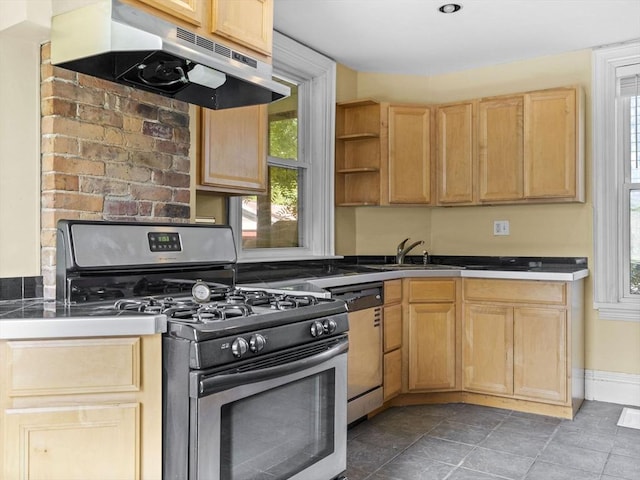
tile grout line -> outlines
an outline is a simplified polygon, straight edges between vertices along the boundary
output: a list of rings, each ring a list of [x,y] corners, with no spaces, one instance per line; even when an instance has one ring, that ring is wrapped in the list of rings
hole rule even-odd
[[[479,444],[474,444],[472,449],[468,452],[454,468],[454,469],[445,476],[442,480],[447,480],[461,467],[464,462],[476,449],[481,448]],[[510,410],[508,415],[505,415],[503,419],[494,427],[492,428],[490,432],[487,436],[483,441],[487,438],[504,423],[506,419],[510,417],[513,412]],[[476,470],[470,469],[468,470],[475,471],[481,473],[488,473]],[[504,477],[488,474],[491,475],[496,476],[496,478],[508,478]],[[462,443],[461,441],[457,443]]]
[[[451,479],[456,472],[460,472],[464,469],[485,474],[497,479],[511,480],[512,477],[506,477],[500,474],[478,470],[468,467],[463,467],[465,463],[473,453],[485,448],[481,444],[509,420],[518,418],[514,411],[505,411],[505,415],[492,428],[488,428],[488,435],[477,444],[471,444],[437,436],[430,435],[432,431],[447,422],[474,427],[483,428],[482,422],[474,425],[472,417],[470,423],[465,423],[453,421],[459,412],[454,412],[442,417],[434,424],[424,432],[417,432],[417,437],[400,450],[383,464],[375,468],[373,472],[365,473],[367,479],[372,479],[374,474],[379,473],[381,469],[396,460],[410,448],[427,437],[470,447],[470,451],[465,454],[457,464],[434,460],[436,462],[453,467],[442,480]],[[543,460],[544,453],[553,441],[558,440],[561,430],[568,425],[567,422],[561,421],[555,424],[535,456],[519,455],[534,460],[523,475],[513,478],[513,480],[523,480],[532,474],[534,466],[544,464],[548,466],[555,465],[565,465],[561,463],[556,463]],[[582,450],[607,453],[601,468],[597,471],[584,469],[572,465],[571,469],[578,470],[602,480],[605,475],[606,468],[614,454],[613,446],[606,451],[582,446],[569,442],[567,446],[573,446]],[[622,437],[620,427],[613,432],[606,433],[606,437]],[[579,432],[592,432],[588,426],[579,425],[574,428]],[[389,477],[382,476],[381,478],[397,478],[392,471]],[[594,432],[604,436],[605,432]],[[565,443],[559,442],[558,446],[562,447]],[[630,457],[634,459],[634,455],[622,455]],[[618,480],[625,480],[621,476]]]
[[[428,433],[441,423],[444,419],[444,418],[425,432],[419,435],[416,439],[403,449],[402,448],[399,452],[384,463],[378,466],[376,469],[366,476],[364,480],[368,479],[377,472],[381,470],[385,466],[390,463],[400,455],[410,448],[410,447],[414,445],[420,440],[425,437]]]
[[[539,459],[541,455],[555,436],[557,432],[560,427],[561,423],[558,423],[554,429],[554,430],[547,440],[544,445],[539,451],[534,458],[534,460],[529,467],[522,478],[522,479],[526,479],[536,463]]]

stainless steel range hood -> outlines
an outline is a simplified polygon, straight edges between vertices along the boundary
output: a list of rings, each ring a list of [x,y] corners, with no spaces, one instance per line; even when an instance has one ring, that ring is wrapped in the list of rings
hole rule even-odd
[[[54,65],[159,94],[212,109],[221,109],[268,103],[290,95],[289,88],[273,80],[271,65],[235,50],[231,47],[211,40],[115,0],[101,0],[84,7],[54,16],[52,22],[51,60]]]

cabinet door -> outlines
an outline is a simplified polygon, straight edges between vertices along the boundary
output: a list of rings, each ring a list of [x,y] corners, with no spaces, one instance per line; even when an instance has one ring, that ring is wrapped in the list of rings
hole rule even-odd
[[[169,16],[186,22],[191,25],[198,27],[202,26],[206,16],[205,5],[205,0],[124,0],[136,6],[149,6]]]
[[[518,97],[491,99],[480,101],[478,106],[479,180],[479,201],[494,201],[517,200],[522,199],[523,193],[523,96]]]
[[[140,438],[139,418],[140,413],[138,404],[120,404],[18,409],[5,411],[6,433],[4,446],[5,478],[19,479],[78,480],[103,480],[107,474],[112,480],[132,480],[140,478],[139,467],[142,463],[139,446]]]
[[[398,304],[399,305],[384,306],[383,326],[384,352],[388,352],[402,346],[402,305]]]
[[[536,92],[525,95],[524,146],[524,190],[525,198],[575,197],[577,192],[576,109],[576,90],[571,88]]]
[[[514,394],[520,397],[539,400],[546,400],[563,403],[567,401],[566,314],[565,310],[548,308],[532,308],[516,307],[514,317]]]
[[[512,395],[513,391],[513,307],[491,306],[468,304],[465,307],[463,330],[464,334],[462,358],[463,366],[463,389],[487,393]]]
[[[426,107],[389,106],[389,165],[388,169],[389,183],[389,204],[428,204],[431,200],[431,144],[430,140],[431,122],[431,116],[430,109]]]
[[[384,365],[383,394],[384,401],[386,401],[400,393],[402,385],[401,373],[402,367],[402,359],[401,350],[398,349],[384,355]]]
[[[410,304],[409,311],[409,390],[443,390],[455,388],[456,382],[456,337],[455,304],[447,303],[445,304]]]
[[[267,186],[267,107],[263,105],[219,110],[202,109],[202,144],[200,172],[200,184],[219,191],[241,194],[266,193]]]
[[[271,55],[272,49],[273,16],[273,0],[212,0],[212,33],[226,37],[236,42],[268,55]]]
[[[438,162],[438,201],[444,204],[469,203],[473,201],[473,162],[474,152],[473,103],[463,103],[454,105],[439,107],[437,111],[438,135],[437,140]]]

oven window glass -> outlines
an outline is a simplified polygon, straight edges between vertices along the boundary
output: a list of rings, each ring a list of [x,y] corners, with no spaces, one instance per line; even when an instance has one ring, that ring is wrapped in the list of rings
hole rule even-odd
[[[268,478],[276,480],[288,479],[311,465],[332,454],[334,450],[335,398],[335,368],[225,405],[221,409],[221,478],[231,480],[254,480]]]

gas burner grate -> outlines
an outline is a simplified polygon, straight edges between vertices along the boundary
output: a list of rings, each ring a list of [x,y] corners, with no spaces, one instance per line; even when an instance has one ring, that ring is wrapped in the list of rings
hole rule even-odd
[[[229,319],[231,318],[246,317],[251,315],[254,313],[249,305],[226,303],[224,304],[213,304],[201,306],[193,315],[193,318],[202,323],[206,323]]]
[[[114,304],[114,309],[157,314],[163,313],[174,321],[195,324],[205,324],[266,313],[270,311],[280,311],[307,307],[318,304],[318,299],[311,295],[297,295],[286,293],[273,293],[262,290],[248,290],[232,289],[225,292],[215,292],[218,294],[208,302],[204,303],[197,302],[193,297],[174,298],[170,296],[147,297],[124,299],[117,300]]]
[[[271,302],[272,307],[279,310],[284,310],[305,307],[318,304],[317,298],[310,295],[279,294],[274,296]]]

